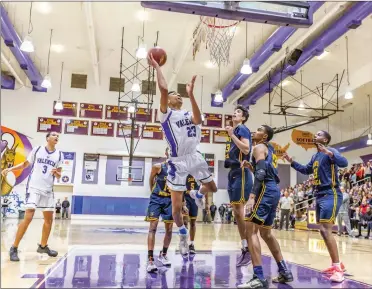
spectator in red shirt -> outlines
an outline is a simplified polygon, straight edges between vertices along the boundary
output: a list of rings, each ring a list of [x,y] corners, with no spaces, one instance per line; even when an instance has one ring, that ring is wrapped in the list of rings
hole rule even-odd
[[[367,209],[369,206],[367,203],[366,198],[363,198],[362,203],[360,206],[360,212],[363,216],[365,213],[366,215]]]
[[[357,179],[357,181],[359,181],[363,179],[364,179],[364,169],[363,165],[360,165],[360,166],[356,173]]]

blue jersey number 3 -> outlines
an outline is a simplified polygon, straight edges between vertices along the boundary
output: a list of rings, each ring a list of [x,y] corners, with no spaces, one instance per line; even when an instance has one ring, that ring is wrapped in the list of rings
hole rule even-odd
[[[47,166],[45,165],[44,164],[42,173],[45,174],[47,171]]]
[[[187,127],[188,135],[188,137],[196,137],[196,127],[194,126],[190,126],[192,127]]]

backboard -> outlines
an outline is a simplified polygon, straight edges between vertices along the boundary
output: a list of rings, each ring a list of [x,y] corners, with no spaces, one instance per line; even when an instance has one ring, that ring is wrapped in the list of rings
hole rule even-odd
[[[143,172],[143,167],[127,166],[119,166],[117,167],[116,180],[118,181],[137,182],[143,182],[143,177],[144,179]]]
[[[308,27],[312,25],[313,19],[312,11],[308,2],[304,1],[297,1],[293,2],[287,1],[212,1],[195,1],[191,2],[185,1],[176,2],[164,1],[142,1],[141,5],[146,8],[197,15],[213,17],[238,21],[243,21],[264,23],[283,26]]]

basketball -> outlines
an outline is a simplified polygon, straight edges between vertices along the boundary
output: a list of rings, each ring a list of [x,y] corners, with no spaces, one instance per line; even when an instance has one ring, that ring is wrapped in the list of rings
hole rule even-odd
[[[160,65],[158,66],[163,66],[166,62],[167,58],[167,55],[164,49],[160,47],[154,47],[149,50],[148,54],[153,56],[154,60]]]

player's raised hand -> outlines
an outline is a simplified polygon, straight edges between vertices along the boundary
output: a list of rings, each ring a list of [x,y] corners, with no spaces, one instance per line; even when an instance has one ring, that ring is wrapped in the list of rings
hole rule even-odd
[[[230,137],[233,135],[233,127],[231,126],[226,126],[225,129]]]
[[[54,167],[51,171],[51,173],[54,177],[56,175],[57,171],[56,167],[55,169]]]
[[[148,62],[149,65],[155,68],[159,67],[159,65],[155,60],[153,57],[152,53],[150,53],[147,58]]]
[[[324,153],[330,156],[333,156],[333,154],[329,149],[328,151],[327,147],[320,143],[316,143],[316,145],[319,151]]]
[[[248,168],[252,173],[254,170],[252,164],[247,160],[243,160],[241,163],[241,168]]]
[[[195,74],[192,78],[191,82],[187,83],[186,88],[186,90],[189,96],[192,92],[193,93],[195,81],[197,76]]]
[[[283,159],[289,162],[290,163],[294,162],[293,161],[293,160],[287,153],[283,153],[282,159]]]

